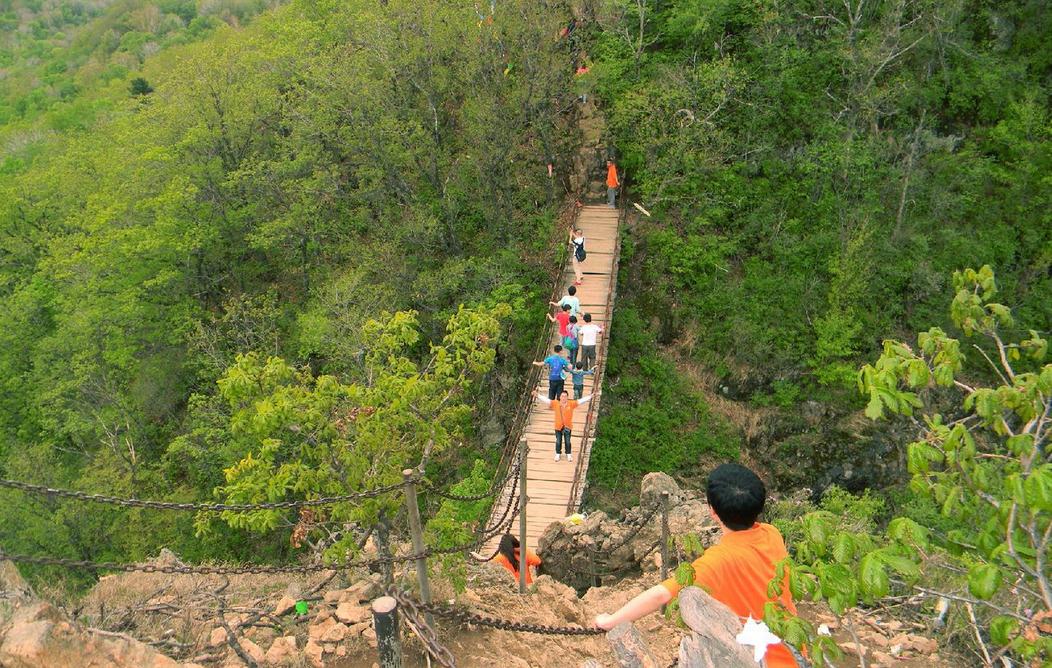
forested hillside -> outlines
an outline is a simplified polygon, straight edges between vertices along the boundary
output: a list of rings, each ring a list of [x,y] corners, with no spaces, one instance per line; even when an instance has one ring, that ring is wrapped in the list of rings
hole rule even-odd
[[[93,491],[184,500],[220,498],[274,500],[379,484],[425,454],[445,472],[472,461],[511,416],[492,409],[511,394],[543,320],[558,194],[544,167],[551,157],[562,161],[576,139],[560,115],[570,69],[557,33],[566,18],[529,2],[502,3],[483,21],[469,4],[303,0],[250,17],[279,3],[123,0],[115,3],[8,2],[3,5],[5,77],[1,90],[5,166],[0,186],[0,472],[10,477]],[[5,549],[105,558],[138,558],[165,544],[190,557],[286,555],[294,517],[273,513],[216,533],[202,517],[196,539],[189,519],[121,511],[82,513],[75,507],[5,492],[0,531]],[[261,539],[241,530],[265,530]]]
[[[1052,329],[1052,116],[1048,111],[1052,82],[1052,13],[1042,1],[759,2],[752,0],[640,0],[590,5],[590,67],[632,195],[650,211],[626,238],[620,299],[613,336],[611,385],[592,472],[599,498],[651,469],[681,470],[733,447],[724,427],[729,420],[744,437],[745,452],[765,467],[783,490],[836,483],[855,489],[897,481],[904,470],[904,434],[858,420],[865,399],[855,387],[858,366],[878,352],[882,340],[939,325],[950,329],[947,310],[953,270],[990,264],[998,276],[1001,301],[1016,308],[1019,333]],[[632,428],[646,423],[645,444],[639,445]]]

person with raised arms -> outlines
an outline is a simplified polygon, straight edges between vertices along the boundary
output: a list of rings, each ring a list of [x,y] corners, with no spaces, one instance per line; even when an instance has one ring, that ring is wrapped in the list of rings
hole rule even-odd
[[[573,421],[573,413],[577,406],[587,404],[594,395],[590,394],[578,400],[571,400],[567,391],[561,390],[557,401],[544,398],[538,389],[537,401],[553,411],[554,417],[555,445],[555,461],[560,461],[564,444],[568,462],[572,460],[571,440]]]

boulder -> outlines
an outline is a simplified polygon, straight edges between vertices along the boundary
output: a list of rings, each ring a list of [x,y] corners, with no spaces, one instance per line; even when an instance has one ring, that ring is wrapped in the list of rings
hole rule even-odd
[[[321,644],[317,643],[312,639],[306,643],[304,650],[304,654],[307,658],[310,664],[316,668],[324,668],[324,660],[323,662],[324,649]]]
[[[227,643],[228,635],[225,629],[221,627],[216,627],[210,632],[208,644],[212,647],[215,647],[223,645]]]
[[[308,634],[311,641],[322,642],[322,638],[326,636],[332,628],[339,624],[333,617],[328,617],[323,620],[310,626],[308,630]]]
[[[297,644],[295,636],[284,636],[276,639],[267,651],[264,658],[264,663],[271,666],[284,666],[292,663],[297,657]]]
[[[370,601],[380,595],[382,590],[381,586],[378,581],[371,579],[363,579],[353,584],[346,590],[348,594],[346,600],[360,603]]]
[[[335,612],[336,619],[345,624],[352,625],[360,623],[370,618],[371,612],[369,608],[358,604],[348,600],[340,603]]]
[[[349,631],[349,627],[343,623],[335,622],[328,629],[319,639],[324,643],[341,643],[347,636]]]
[[[265,656],[265,652],[255,643],[247,638],[243,638],[239,640],[240,647],[258,664],[263,663]]]
[[[76,666],[85,668],[188,668],[188,664],[181,664],[132,638],[108,634],[104,636],[70,621],[58,610],[47,603],[23,599],[16,601],[12,612],[0,635],[0,666],[7,668],[49,668],[55,666]]]
[[[323,594],[323,600],[327,603],[336,604],[343,600],[345,596],[345,592],[342,590],[333,590],[327,591]]]
[[[647,474],[641,485],[641,505],[624,511],[620,519],[612,518],[601,512],[592,513],[581,522],[554,522],[548,526],[538,542],[538,551],[543,560],[541,571],[581,592],[598,585],[609,585],[622,578],[640,574],[644,570],[657,569],[659,562],[652,556],[658,552],[653,548],[661,540],[661,516],[652,514],[660,505],[661,493],[667,491],[670,499],[669,528],[671,536],[681,536],[690,533],[697,534],[706,547],[716,539],[718,531],[706,505],[689,491],[681,489],[670,476],[660,473]]]
[[[290,612],[295,608],[296,600],[293,596],[284,596],[277,602],[273,611],[274,616],[280,617]]]
[[[648,510],[661,503],[663,492],[668,492],[670,509],[687,498],[677,483],[668,474],[661,472],[652,472],[645,475],[641,481],[640,504]]]

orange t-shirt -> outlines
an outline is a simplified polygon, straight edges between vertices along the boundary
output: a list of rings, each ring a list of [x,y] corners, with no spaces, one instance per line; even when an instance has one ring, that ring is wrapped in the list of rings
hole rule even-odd
[[[608,187],[612,188],[616,188],[619,184],[616,165],[610,164],[608,167],[607,177],[606,182]]]
[[[511,564],[503,554],[498,553],[494,560],[497,563],[501,565],[509,571],[513,576],[516,582],[518,582],[519,574],[518,570],[519,560],[519,549],[515,548],[515,565]],[[526,558],[527,565],[526,578],[526,584],[529,585],[534,581],[529,567],[537,567],[543,562],[538,555],[527,549]]]
[[[578,405],[578,400],[569,400],[564,410],[560,401],[557,399],[551,401],[550,408],[554,413],[554,430],[568,429],[572,430],[573,414],[574,410]]]
[[[758,523],[749,529],[738,531],[726,530],[718,544],[708,549],[693,564],[696,585],[704,589],[717,600],[728,606],[735,614],[744,619],[749,616],[762,621],[765,603],[771,600],[767,595],[768,585],[775,575],[776,564],[788,556],[780,531],[768,524]],[[796,668],[797,664],[784,645],[769,646],[766,658],[768,668]],[[779,600],[791,614],[797,614],[790,592],[786,573]],[[672,577],[662,583],[675,597],[683,586]]]

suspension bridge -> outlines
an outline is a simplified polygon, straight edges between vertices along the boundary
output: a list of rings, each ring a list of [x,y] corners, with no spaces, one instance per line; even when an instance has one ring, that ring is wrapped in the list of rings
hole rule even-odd
[[[554,461],[554,427],[552,411],[534,399],[538,392],[548,397],[548,374],[546,369],[530,377],[521,407],[526,413],[511,431],[508,448],[524,443],[526,448],[526,544],[529,549],[536,550],[541,536],[548,525],[576,512],[582,500],[601,399],[601,389],[615,298],[620,246],[619,226],[622,210],[602,205],[578,207],[574,225],[584,233],[587,256],[582,265],[584,279],[577,292],[582,312],[591,314],[592,322],[604,328],[597,346],[597,368],[594,375],[585,377],[584,395],[594,394],[593,399],[575,412],[571,441],[574,460]],[[493,526],[498,519],[497,515],[518,493],[518,479],[508,478],[488,526]],[[576,277],[568,259],[553,290],[552,301],[557,301]],[[561,340],[556,327],[549,327],[545,335],[545,355]],[[495,549],[498,536],[486,547]],[[573,390],[568,382],[565,388]]]

